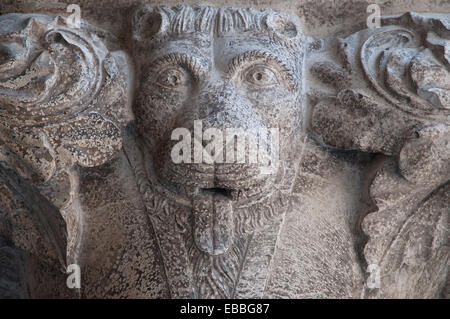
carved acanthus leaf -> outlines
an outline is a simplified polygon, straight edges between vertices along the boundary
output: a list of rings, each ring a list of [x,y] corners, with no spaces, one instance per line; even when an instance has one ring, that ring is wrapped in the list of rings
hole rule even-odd
[[[130,108],[130,72],[126,55],[114,47],[114,37],[82,21],[81,28],[73,28],[64,17],[32,14],[7,14],[0,16],[0,170],[4,196],[8,195],[9,200],[2,203],[2,224],[10,226],[0,228],[0,237],[10,240],[13,245],[33,256],[50,265],[58,264],[64,269],[68,252],[66,222],[71,241],[78,237],[79,210],[69,208],[77,194],[78,181],[76,165],[94,167],[103,164],[112,158],[122,147],[121,130],[132,118]],[[55,223],[62,227],[53,227]]]
[[[34,254],[49,264],[55,264],[64,269],[66,262],[66,250],[67,236],[66,225],[60,213],[46,198],[42,196],[37,188],[29,181],[18,175],[14,169],[3,162],[0,162],[0,197],[1,201],[0,210],[3,216],[1,216],[3,227],[0,228],[0,237],[4,236],[10,240],[16,246],[31,254]]]
[[[113,37],[82,22],[82,27],[78,29],[70,27],[65,18],[40,15],[7,14],[1,17],[0,52],[0,68],[2,72],[0,76],[0,138],[3,142],[1,158],[13,164],[21,175],[38,184],[48,183],[54,174],[61,175],[60,171],[68,170],[75,164],[86,166],[101,165],[111,158],[121,147],[121,128],[132,118],[129,108],[129,74],[127,58],[123,52],[107,50]]]
[[[440,18],[428,17],[413,13],[409,13],[395,19],[385,19],[397,25],[389,25],[376,29],[366,29],[343,39],[323,41],[322,48],[314,52],[315,56],[311,64],[311,73],[320,80],[322,93],[311,90],[310,95],[316,102],[311,124],[315,134],[328,144],[347,149],[358,149],[370,152],[379,152],[389,155],[397,155],[405,140],[419,127],[450,122],[450,75],[448,61],[448,52],[450,45],[450,38],[448,26],[448,16],[444,15]],[[431,25],[440,23],[443,28],[432,28]],[[348,123],[350,127],[340,125],[344,122]]]
[[[315,135],[327,144],[344,149],[357,149],[367,152],[388,154],[370,184],[370,194],[377,207],[363,219],[362,228],[369,240],[364,248],[364,256],[368,265],[375,265],[381,279],[379,288],[365,288],[364,297],[400,297],[433,298],[445,286],[450,256],[449,234],[450,170],[450,80],[449,59],[450,37],[450,15],[407,14],[384,19],[385,25],[378,29],[367,29],[335,42],[326,40],[311,68],[311,74],[320,80],[320,85],[311,89],[310,101],[314,102],[311,127]],[[423,294],[415,295],[419,290]]]
[[[377,174],[370,189],[371,195],[377,206],[376,211],[366,216],[362,225],[363,231],[370,237],[364,249],[364,254],[367,264],[379,266],[380,284],[379,289],[371,289],[367,288],[365,292],[368,297],[383,297],[434,298],[436,291],[442,290],[446,277],[450,255],[449,234],[448,226],[449,220],[449,214],[450,190],[448,182],[438,187],[418,185],[410,182],[399,174],[397,165],[394,160],[388,158]],[[416,291],[421,291],[421,295],[414,295]],[[425,292],[422,287],[430,287]],[[427,285],[422,284],[427,281]]]

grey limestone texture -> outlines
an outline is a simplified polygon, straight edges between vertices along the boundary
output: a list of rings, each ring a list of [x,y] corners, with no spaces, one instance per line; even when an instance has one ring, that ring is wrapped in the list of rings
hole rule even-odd
[[[0,298],[449,298],[450,132],[450,1],[377,1],[383,15],[377,28],[366,25],[368,1],[182,1],[71,1],[80,7],[80,25],[76,25],[65,3],[53,0],[21,1],[0,0]],[[80,288],[71,289],[67,284],[67,266],[76,264],[81,268]],[[175,160],[181,138],[188,139],[188,148],[182,148],[183,162]],[[229,129],[239,133],[229,143],[218,138]],[[217,160],[218,149],[233,153],[232,161]],[[251,145],[263,151],[252,161]],[[242,149],[238,140],[243,133],[247,143]]]

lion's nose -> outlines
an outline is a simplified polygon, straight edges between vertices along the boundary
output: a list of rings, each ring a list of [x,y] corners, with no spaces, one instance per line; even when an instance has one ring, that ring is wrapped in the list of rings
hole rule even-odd
[[[244,96],[238,93],[238,91],[232,86],[228,84],[223,84],[213,89],[209,88],[198,95],[196,103],[198,108],[197,113],[197,119],[202,120],[204,129],[213,128],[221,129],[226,128],[245,129],[243,130],[258,129],[262,126],[261,120],[257,113],[253,110],[251,102]]]

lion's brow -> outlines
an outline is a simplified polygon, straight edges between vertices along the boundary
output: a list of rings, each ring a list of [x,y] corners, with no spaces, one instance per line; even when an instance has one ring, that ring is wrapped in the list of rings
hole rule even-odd
[[[160,56],[153,60],[152,65],[156,66],[168,63],[179,64],[183,66],[188,68],[195,76],[200,76],[208,72],[209,66],[200,58],[194,55],[190,55],[185,53],[171,53]]]

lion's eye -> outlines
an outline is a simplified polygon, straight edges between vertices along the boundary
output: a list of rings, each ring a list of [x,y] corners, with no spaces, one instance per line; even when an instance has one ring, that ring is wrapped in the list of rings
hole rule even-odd
[[[277,75],[272,70],[265,66],[258,65],[250,68],[244,73],[245,80],[249,83],[259,87],[268,87],[278,83]]]
[[[169,69],[165,69],[159,73],[157,80],[157,84],[158,84],[164,87],[172,89],[177,89],[185,87],[188,85],[189,78],[187,72],[184,70],[180,68],[167,68]]]

